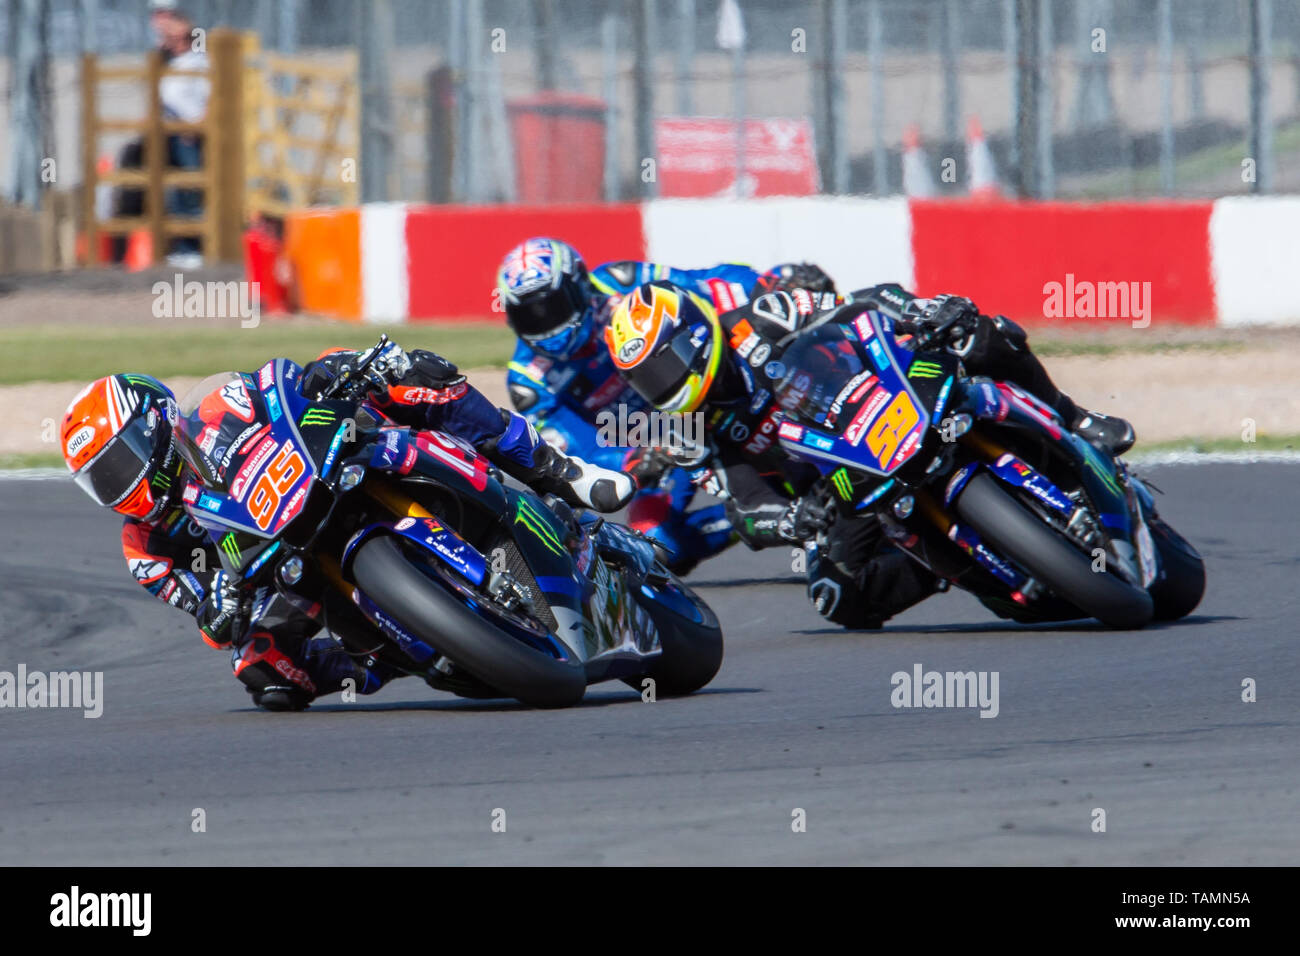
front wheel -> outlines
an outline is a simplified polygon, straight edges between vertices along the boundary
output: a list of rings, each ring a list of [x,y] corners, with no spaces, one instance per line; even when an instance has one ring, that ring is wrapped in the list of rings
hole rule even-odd
[[[474,677],[505,695],[537,707],[560,707],[574,705],[584,697],[586,684],[584,664],[572,654],[564,661],[521,643],[478,615],[408,561],[393,537],[379,534],[361,545],[352,563],[352,571],[358,587],[396,621]]]
[[[1154,603],[1154,615],[1157,620],[1175,620],[1190,614],[1198,605],[1204,593],[1206,577],[1203,560],[1195,548],[1161,519],[1155,518],[1147,524],[1160,557],[1162,573],[1148,588]]]
[[[709,684],[720,668],[723,657],[723,635],[717,618],[705,602],[677,579],[672,583],[680,592],[680,599],[693,605],[700,619],[696,620],[677,612],[665,604],[650,600],[641,602],[654,621],[659,633],[662,651],[642,676],[623,679],[626,684],[640,691],[645,678],[653,679],[656,696],[673,697],[692,693]]]
[[[988,473],[981,471],[971,478],[955,502],[955,513],[996,550],[1014,561],[1060,596],[1090,616],[1113,628],[1131,629],[1144,627],[1153,617],[1153,600],[1146,591],[1109,572],[1094,572],[1089,558],[1063,538],[1012,496]]]

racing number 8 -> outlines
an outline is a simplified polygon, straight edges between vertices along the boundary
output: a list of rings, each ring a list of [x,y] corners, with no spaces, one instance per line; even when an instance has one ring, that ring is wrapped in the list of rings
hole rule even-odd
[[[248,509],[258,527],[264,531],[269,527],[283,497],[306,470],[304,460],[291,444],[286,443],[260,476],[249,498]]]
[[[920,417],[908,392],[902,390],[873,426],[865,438],[865,442],[870,451],[877,456],[878,466],[883,469],[887,467],[901,442],[919,421]]]

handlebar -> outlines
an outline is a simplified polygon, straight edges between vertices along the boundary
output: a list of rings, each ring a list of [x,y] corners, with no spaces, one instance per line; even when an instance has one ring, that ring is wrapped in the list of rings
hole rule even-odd
[[[409,369],[409,361],[401,350],[384,332],[375,345],[359,355],[355,365],[343,364],[335,376],[321,392],[320,398],[353,397],[363,391],[375,386],[384,387]]]

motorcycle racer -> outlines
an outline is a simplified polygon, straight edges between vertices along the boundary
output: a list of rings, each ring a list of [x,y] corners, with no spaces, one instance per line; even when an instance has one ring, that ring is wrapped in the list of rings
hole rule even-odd
[[[629,511],[629,524],[660,544],[672,556],[667,563],[675,573],[685,574],[699,561],[724,549],[734,538],[721,505],[687,511],[696,491],[684,470],[667,468],[651,449],[613,446],[600,441],[598,415],[623,405],[629,413],[651,411],[650,406],[625,383],[600,341],[611,312],[621,297],[647,281],[665,280],[695,291],[723,312],[743,305],[754,291],[775,289],[793,281],[806,286],[831,282],[819,268],[808,264],[782,264],[762,275],[745,265],[723,264],[705,269],[685,270],[639,261],[610,262],[588,270],[577,250],[556,239],[536,236],[508,251],[498,271],[498,290],[510,328],[520,337],[506,379],[513,406],[535,425],[546,440],[563,450],[571,449],[608,468],[625,468],[643,484]]]
[[[780,357],[793,340],[815,320],[847,323],[870,308],[889,314],[900,337],[926,326],[939,327],[959,318],[972,331],[948,348],[961,357],[968,373],[1008,380],[1047,401],[1079,436],[1115,455],[1133,445],[1133,430],[1127,422],[1082,409],[1060,391],[1030,349],[1023,329],[1003,316],[984,316],[969,299],[949,295],[924,300],[895,284],[880,285],[839,298],[835,293],[794,288],[761,294],[744,307],[721,315],[702,297],[666,281],[645,284],[618,304],[605,333],[607,350],[630,385],[660,411],[703,414],[707,447],[696,452],[699,462],[693,476],[708,489],[724,495],[732,526],[751,549],[804,543],[824,534],[823,545],[810,549],[808,564],[809,597],[824,617],[849,628],[872,628],[942,588],[946,584],[890,544],[874,521],[833,522],[833,509],[809,492],[820,475],[815,466],[789,458],[775,437],[784,410],[775,397],[775,385],[786,373]]]
[[[151,376],[128,373],[99,378],[74,397],[62,421],[63,455],[77,484],[98,504],[123,514],[122,546],[129,570],[138,582],[159,599],[194,616],[203,640],[212,647],[232,649],[232,668],[257,705],[268,710],[300,710],[318,696],[343,689],[350,679],[358,693],[371,694],[397,674],[381,667],[363,668],[334,638],[314,636],[320,626],[269,589],[251,590],[222,570],[209,573],[202,569],[221,566],[216,542],[189,515],[180,492],[194,477],[180,454],[173,428],[178,413],[174,394]],[[368,399],[399,425],[446,431],[471,443],[505,471],[539,491],[556,494],[570,504],[612,512],[627,503],[636,487],[630,477],[562,454],[547,445],[521,415],[496,408],[446,359],[421,349],[405,354],[395,344],[386,355],[402,373],[383,387],[375,382]],[[204,398],[198,413],[213,426],[213,438],[244,425],[239,389],[222,388]],[[298,386],[305,396],[315,396],[357,352],[333,349],[305,367]],[[230,441],[232,451],[242,439],[242,435]]]

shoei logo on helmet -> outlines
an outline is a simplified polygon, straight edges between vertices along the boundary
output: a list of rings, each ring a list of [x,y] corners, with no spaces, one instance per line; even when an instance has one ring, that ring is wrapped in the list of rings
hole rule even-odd
[[[94,426],[86,425],[81,428],[72,435],[69,439],[66,446],[66,458],[70,460],[76,457],[77,453],[88,443],[94,438],[96,432]]]

